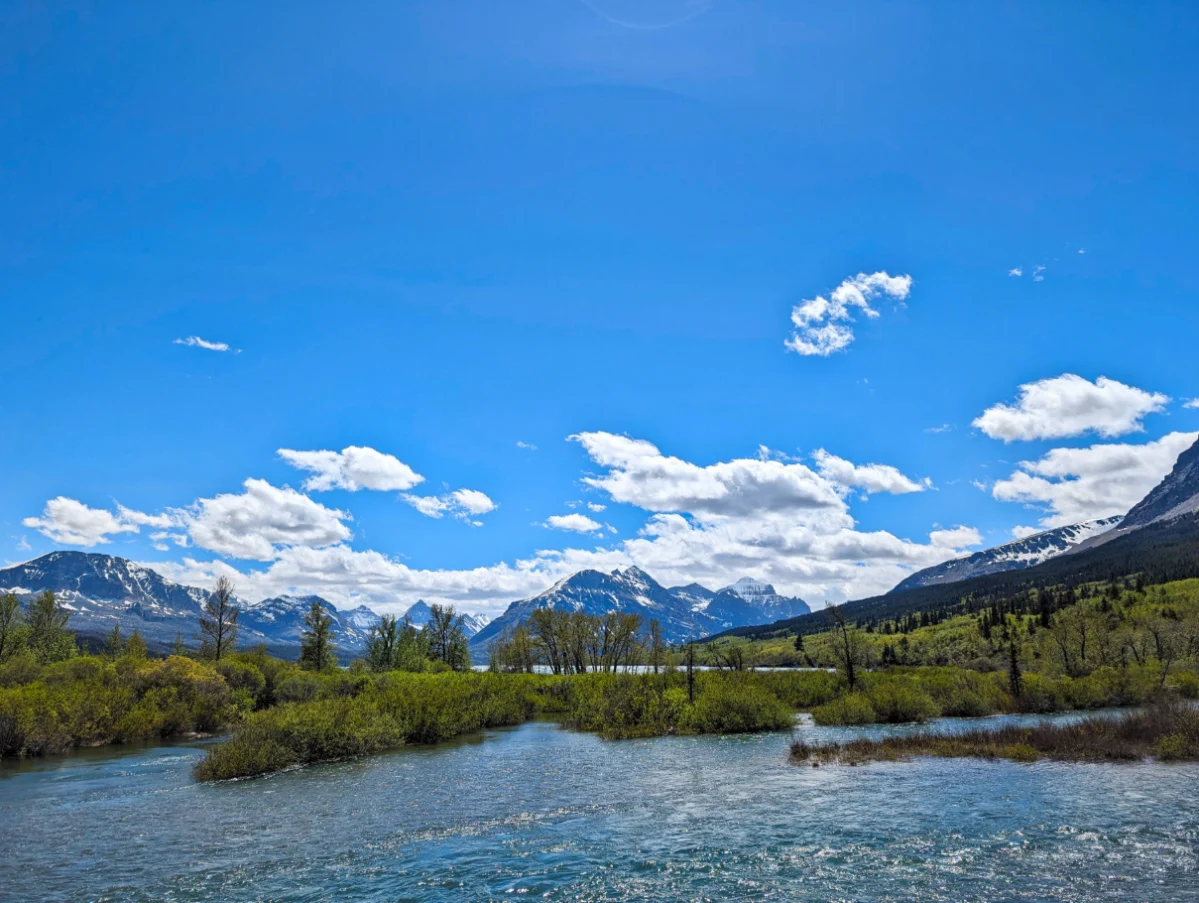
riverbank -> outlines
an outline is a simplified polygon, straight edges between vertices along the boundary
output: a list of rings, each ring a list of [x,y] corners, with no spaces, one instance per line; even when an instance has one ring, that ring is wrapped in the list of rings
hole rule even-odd
[[[925,732],[878,738],[864,738],[841,743],[813,744],[799,739],[792,743],[790,757],[794,763],[818,765],[828,763],[855,765],[875,761],[910,760],[917,757],[1003,759],[1029,763],[1044,759],[1074,762],[1127,762],[1154,759],[1162,761],[1199,761],[1199,710],[1192,704],[1166,699],[1143,709],[1108,717],[1090,717],[1070,723],[1042,723],[1034,725],[1012,725],[946,733]]]

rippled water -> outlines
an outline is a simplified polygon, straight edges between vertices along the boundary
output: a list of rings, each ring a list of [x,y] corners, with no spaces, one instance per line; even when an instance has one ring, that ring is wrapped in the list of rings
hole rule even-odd
[[[537,722],[461,743],[300,770],[267,779],[208,786],[193,783],[189,768],[203,754],[200,745],[86,752],[60,759],[0,766],[0,900],[334,901],[485,900],[528,896],[551,900],[1022,901],[1199,901],[1199,766],[1023,764],[936,760],[813,769],[787,765],[787,735],[609,742]],[[822,729],[806,724],[796,730],[819,741],[882,730]]]

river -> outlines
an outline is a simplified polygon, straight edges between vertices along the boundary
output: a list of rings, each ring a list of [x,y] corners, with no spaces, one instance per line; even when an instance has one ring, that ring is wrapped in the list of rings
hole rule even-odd
[[[264,779],[208,785],[194,783],[189,769],[203,754],[202,743],[80,751],[70,756],[0,765],[0,900],[13,901],[447,901],[531,898],[562,901],[778,900],[783,901],[1199,901],[1199,765],[1078,765],[939,760],[814,768],[789,765],[787,734],[608,742],[540,721],[436,747],[406,749],[373,758],[298,770]],[[814,742],[909,728],[830,729],[802,723],[796,731]],[[961,722],[944,720],[937,729],[954,730]]]

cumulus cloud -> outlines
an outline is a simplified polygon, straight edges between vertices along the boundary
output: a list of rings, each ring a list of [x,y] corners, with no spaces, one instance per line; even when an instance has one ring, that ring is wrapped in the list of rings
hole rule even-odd
[[[871,274],[860,273],[843,281],[828,297],[820,296],[804,301],[792,309],[791,320],[796,330],[784,344],[788,349],[805,356],[828,356],[847,347],[854,340],[854,333],[847,323],[853,322],[854,308],[867,318],[876,318],[880,313],[869,303],[882,295],[901,301],[908,297],[913,280],[909,275],[892,276],[882,271]]]
[[[426,517],[439,518],[447,514],[469,522],[476,527],[482,524],[473,517],[491,512],[499,506],[482,491],[468,489],[459,489],[446,494],[435,496],[422,496],[406,493],[400,497]]]
[[[340,452],[324,450],[302,451],[280,448],[276,454],[296,468],[314,474],[305,480],[303,488],[309,491],[324,491],[334,489],[344,489],[352,492],[361,489],[381,491],[405,491],[424,481],[424,477],[392,455],[381,452],[369,447],[350,446]]]
[[[1093,445],[1088,448],[1056,448],[1034,461],[1023,461],[1008,478],[997,481],[991,489],[996,500],[1022,503],[1042,510],[1041,528],[1046,529],[1125,513],[1161,481],[1173,467],[1181,453],[1195,443],[1199,433],[1173,432],[1155,441],[1138,445],[1118,443]]]
[[[91,546],[108,543],[110,535],[124,533],[136,533],[140,531],[136,524],[122,520],[109,511],[90,507],[74,499],[60,496],[46,502],[41,517],[26,517],[22,522],[24,526],[36,529],[52,541],[66,545]]]
[[[1186,401],[1183,405],[1184,408],[1191,409],[1199,409],[1199,398],[1193,398]]]
[[[996,404],[974,420],[972,425],[991,437],[1005,441],[1065,438],[1094,433],[1106,438],[1143,431],[1142,419],[1148,414],[1162,411],[1170,399],[1163,394],[1150,392],[1101,376],[1093,383],[1078,375],[1067,373],[1060,376],[1020,385],[1018,400],[1013,404]]]
[[[243,493],[228,493],[197,501],[186,517],[189,536],[198,547],[236,558],[264,561],[276,558],[279,548],[298,546],[319,548],[348,540],[352,534],[344,522],[351,518],[347,512],[329,508],[288,487],[276,487],[262,480],[250,478],[243,482]]]
[[[803,464],[744,457],[703,467],[662,453],[651,442],[603,432],[586,432],[569,437],[581,444],[594,462],[608,469],[604,475],[584,478],[583,483],[609,494],[614,501],[630,504],[654,512],[684,511],[697,514],[728,515],[822,509],[840,511],[843,504],[834,486]]]
[[[173,343],[179,345],[194,347],[217,352],[228,352],[232,350],[228,344],[223,342],[215,342],[206,340],[198,336],[192,336],[174,339]]]
[[[1025,539],[1038,533],[1043,532],[1043,528],[1023,525],[1017,525],[1011,529],[1011,534],[1015,540],[1020,540]]]
[[[549,516],[544,524],[546,528],[578,533],[595,533],[603,530],[602,524],[580,513],[573,513],[565,515],[555,515]]]
[[[1023,275],[1023,269],[1020,267],[1012,267],[1008,272],[1008,277],[1019,277]]]
[[[600,513],[606,510],[606,506],[602,504],[591,502],[587,502],[587,508],[594,513]]]
[[[844,487],[860,489],[867,493],[884,493],[901,494],[924,491],[931,484],[927,479],[917,482],[907,477],[893,466],[878,464],[857,465],[819,448],[813,455],[818,470],[823,477]]]

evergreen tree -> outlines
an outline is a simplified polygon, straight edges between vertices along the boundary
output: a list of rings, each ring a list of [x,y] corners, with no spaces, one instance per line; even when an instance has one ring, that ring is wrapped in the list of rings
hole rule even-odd
[[[796,652],[804,653],[804,640],[802,634],[797,634],[794,641],[793,646]]]
[[[336,658],[331,639],[332,618],[326,613],[320,603],[314,600],[304,618],[305,628],[302,635],[299,662],[301,668],[313,671],[324,671],[336,666]]]
[[[176,656],[185,656],[187,652],[181,632],[177,632],[173,647],[172,654]]]
[[[204,650],[216,661],[235,649],[240,610],[233,602],[233,583],[226,577],[222,576],[218,579],[214,588],[205,602],[200,620]]]
[[[135,628],[125,646],[124,651],[124,655],[129,658],[136,660],[145,660],[148,655],[148,649],[146,644],[139,631]]]
[[[104,653],[106,657],[113,659],[120,657],[124,650],[125,644],[121,631],[120,624],[118,620],[105,639]]]

